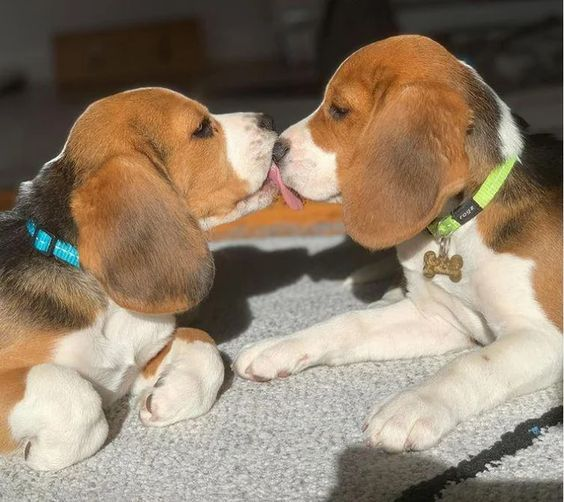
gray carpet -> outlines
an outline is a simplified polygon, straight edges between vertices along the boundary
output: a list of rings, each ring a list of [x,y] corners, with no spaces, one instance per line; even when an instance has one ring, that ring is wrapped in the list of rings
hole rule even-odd
[[[229,382],[209,415],[163,429],[145,429],[125,399],[110,411],[111,437],[105,448],[89,460],[58,473],[42,474],[28,470],[19,459],[0,460],[0,501],[38,500],[85,501],[103,500],[168,501],[365,501],[410,500],[497,500],[562,500],[562,436],[561,413],[562,387],[555,387],[508,402],[495,410],[463,423],[438,446],[426,452],[394,455],[363,447],[360,426],[374,402],[417,382],[439,369],[452,356],[403,361],[360,364],[337,368],[315,368],[288,379],[261,384],[236,379]],[[216,244],[217,281],[209,301],[197,312],[195,324],[208,328],[228,358],[232,358],[245,343],[275,335],[289,333],[353,308],[361,308],[382,294],[382,284],[351,291],[343,286],[343,279],[355,269],[376,258],[339,238],[286,238]]]

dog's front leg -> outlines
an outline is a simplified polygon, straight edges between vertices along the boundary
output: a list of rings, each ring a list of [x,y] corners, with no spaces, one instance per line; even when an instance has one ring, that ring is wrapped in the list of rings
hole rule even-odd
[[[224,378],[224,365],[216,345],[209,335],[201,330],[186,328],[177,328],[173,338],[146,366],[134,385],[133,392],[140,397],[140,417],[143,423],[150,426],[164,426],[186,419],[194,418],[206,413],[212,407]]]
[[[426,449],[434,445],[460,422],[466,418],[491,408],[512,397],[536,391],[552,384],[562,379],[562,337],[556,330],[538,333],[532,326],[506,334],[490,345],[474,352],[463,355],[446,366],[434,376],[420,386],[404,391],[375,408],[366,425],[368,438],[371,444],[393,451]]]
[[[26,464],[33,469],[45,471],[57,470],[67,467],[92,455],[101,448],[107,436],[108,426],[102,407],[102,399],[90,383],[72,369],[50,363],[46,363],[28,367],[18,367],[0,371],[0,452],[16,451],[21,446]]]
[[[245,347],[236,359],[234,369],[241,377],[253,380],[262,381],[297,373],[306,368],[318,365],[340,365],[358,362],[405,358],[441,354],[473,346],[471,338],[438,315],[426,315],[408,297],[390,305],[346,313],[291,335],[268,339]]]

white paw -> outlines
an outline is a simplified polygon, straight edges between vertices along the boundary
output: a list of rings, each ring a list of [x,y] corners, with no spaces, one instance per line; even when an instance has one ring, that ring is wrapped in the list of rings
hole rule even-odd
[[[372,446],[379,447],[385,450],[395,452],[407,450],[421,450],[429,448],[438,443],[440,439],[456,425],[456,421],[448,407],[437,398],[432,397],[429,393],[424,393],[417,389],[413,389],[399,394],[382,405],[375,408],[365,425],[365,429],[368,441]]]
[[[305,343],[295,336],[290,335],[286,337],[272,338],[244,347],[237,357],[233,366],[234,371],[243,378],[258,381],[266,381],[277,378],[284,378],[299,372],[313,364],[312,357],[307,351]]]
[[[140,418],[144,425],[151,426],[166,426],[182,420],[195,418],[208,412],[214,403],[224,378],[224,365],[218,350],[214,345],[198,341],[188,343],[181,341],[175,341],[170,360],[166,361],[164,368],[154,386],[145,391],[141,396]]]
[[[26,381],[26,388],[23,400],[17,404],[10,416],[9,421],[14,437],[25,445],[25,460],[31,468],[43,471],[58,470],[73,464],[90,456],[100,449],[107,437],[108,427],[102,408],[101,398],[89,382],[84,379],[74,370],[51,364],[43,364],[34,367],[29,371]]]

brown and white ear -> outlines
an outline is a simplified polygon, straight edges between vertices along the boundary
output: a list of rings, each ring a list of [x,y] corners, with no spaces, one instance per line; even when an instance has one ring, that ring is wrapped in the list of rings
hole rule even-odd
[[[370,122],[364,131],[350,165],[344,167],[339,174],[343,204],[343,215],[348,234],[365,247],[379,249],[393,246],[410,238],[423,230],[438,214],[448,198],[454,195],[462,189],[467,169],[467,159],[464,145],[467,128],[470,118],[468,108],[460,96],[446,89],[417,84],[388,91],[384,104],[376,107]]]
[[[190,216],[185,203],[172,186],[145,157],[117,157],[105,163],[75,192],[72,202],[72,211],[79,230],[78,247],[82,267],[94,275],[117,304],[132,311],[154,314],[182,312],[199,303],[207,294],[213,281],[214,267],[204,234],[195,219]]]

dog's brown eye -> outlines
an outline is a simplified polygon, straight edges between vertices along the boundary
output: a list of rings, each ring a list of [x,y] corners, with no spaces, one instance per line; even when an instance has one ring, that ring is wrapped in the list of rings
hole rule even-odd
[[[201,122],[191,136],[198,138],[209,138],[213,136],[213,128],[210,120],[206,116]]]
[[[332,104],[329,109],[329,112],[332,118],[336,120],[340,120],[344,118],[349,112],[349,110],[345,108]]]

